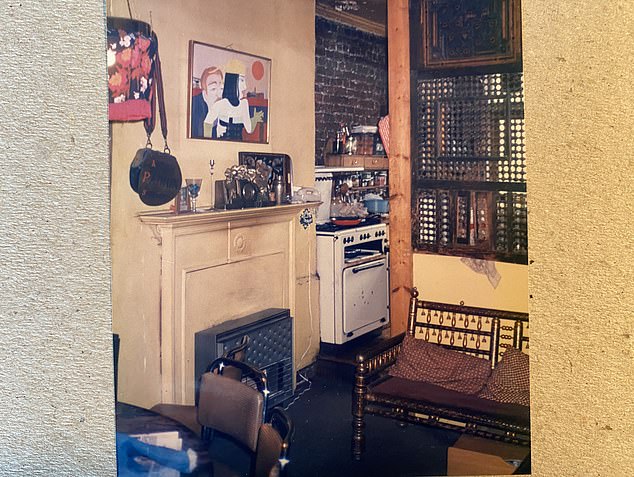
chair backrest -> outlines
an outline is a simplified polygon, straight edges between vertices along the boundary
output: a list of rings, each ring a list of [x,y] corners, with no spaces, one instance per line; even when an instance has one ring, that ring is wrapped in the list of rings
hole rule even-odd
[[[248,335],[244,335],[238,345],[225,351],[221,357],[237,361],[244,362],[246,355],[246,350],[250,342],[250,338]],[[242,380],[242,373],[243,375],[242,369],[231,366],[227,366],[222,368],[222,374],[227,377],[240,381]],[[195,406],[198,406],[200,390],[199,391],[200,383],[200,379],[196,384]],[[212,372],[212,368],[216,363],[216,359],[206,368],[205,372]],[[213,370],[217,375],[220,371],[217,367]]]
[[[234,347],[229,349],[223,353],[222,357],[232,359],[238,361],[245,361],[246,350],[250,342],[250,338],[248,335],[244,335],[241,340],[239,344]]]
[[[285,467],[289,462],[289,451],[294,429],[291,419],[281,408],[276,407],[270,411],[270,421],[261,425],[258,437],[254,474],[255,477],[276,477],[284,473]]]
[[[246,355],[246,351],[250,341],[250,337],[248,335],[244,335],[239,344],[225,352],[222,357],[235,360],[235,361],[244,362]],[[242,378],[242,372],[240,368],[228,366],[223,369],[223,375],[240,381]]]
[[[209,372],[204,373],[201,377],[197,415],[199,423],[203,426],[223,433],[232,437],[254,452],[256,452],[259,429],[264,419],[264,412],[266,404],[266,395],[268,391],[266,384],[266,376],[260,371],[245,363],[223,358],[219,358],[213,362]],[[256,389],[221,373],[230,366],[238,368],[242,373],[251,377],[257,385]]]

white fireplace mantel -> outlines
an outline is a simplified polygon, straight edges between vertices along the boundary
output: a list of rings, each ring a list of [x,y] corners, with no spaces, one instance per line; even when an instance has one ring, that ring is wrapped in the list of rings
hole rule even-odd
[[[268,308],[289,308],[295,316],[295,228],[299,216],[306,208],[313,211],[320,203],[282,205],[272,207],[176,214],[166,212],[141,213],[138,220],[151,228],[160,248],[160,280],[160,350],[161,400],[165,403],[193,404],[194,400],[194,333],[220,323]]]

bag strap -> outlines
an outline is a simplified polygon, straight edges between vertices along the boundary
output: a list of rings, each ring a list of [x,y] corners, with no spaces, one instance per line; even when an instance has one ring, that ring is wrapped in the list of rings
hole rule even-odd
[[[158,39],[155,33],[152,31],[152,39],[155,49],[155,58],[153,66],[154,70],[152,90],[150,104],[151,102],[151,116],[144,121],[144,126],[147,133],[147,139],[146,148],[152,148],[151,135],[155,127],[156,110],[155,91],[158,101],[158,106],[160,117],[161,129],[164,141],[164,152],[170,155],[170,150],[167,141],[168,128],[167,127],[167,120],[165,110],[164,92],[160,59],[158,45]]]

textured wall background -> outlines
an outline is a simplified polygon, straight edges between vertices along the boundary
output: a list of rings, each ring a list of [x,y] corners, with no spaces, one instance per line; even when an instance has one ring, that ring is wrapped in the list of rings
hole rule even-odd
[[[387,42],[385,38],[319,17],[315,21],[315,151],[317,163],[321,163],[327,138],[334,138],[341,122],[349,127],[356,125],[376,125],[381,115],[387,114]]]
[[[533,456],[533,476],[629,476],[634,474],[634,313],[633,218],[634,82],[634,52],[633,45],[634,2],[569,0],[565,1],[525,0],[523,5],[526,138],[529,175],[529,257],[534,261],[529,268],[529,290],[530,294]]]
[[[0,474],[22,476],[103,476],[115,473],[109,242],[108,130],[106,96],[104,2],[89,0],[69,9],[68,1],[54,0],[44,3],[6,0],[0,3],[0,40],[4,47],[0,51],[0,193],[0,342],[0,423],[3,439],[0,455]]]
[[[52,0],[44,4],[9,1],[0,3],[3,47],[0,51],[0,190],[3,194],[0,204],[0,380],[3,384],[0,400],[0,417],[4,440],[0,460],[0,475],[114,475],[108,233],[108,170],[103,3],[91,0],[74,10],[61,0]],[[534,441],[534,476],[630,476],[634,467],[634,308],[632,250],[634,115],[634,53],[632,34],[634,3],[625,1],[602,2],[525,0],[523,7],[524,26],[527,136],[529,163],[530,228],[531,358]]]

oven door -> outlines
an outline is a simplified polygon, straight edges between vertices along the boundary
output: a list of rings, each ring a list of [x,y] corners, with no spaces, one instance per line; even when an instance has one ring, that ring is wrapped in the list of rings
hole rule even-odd
[[[352,338],[351,332],[356,337],[355,331],[374,323],[376,325],[363,330],[361,334],[383,325],[388,319],[388,280],[387,257],[382,254],[381,258],[346,267],[343,271],[342,287],[343,295],[343,332],[347,337]]]

